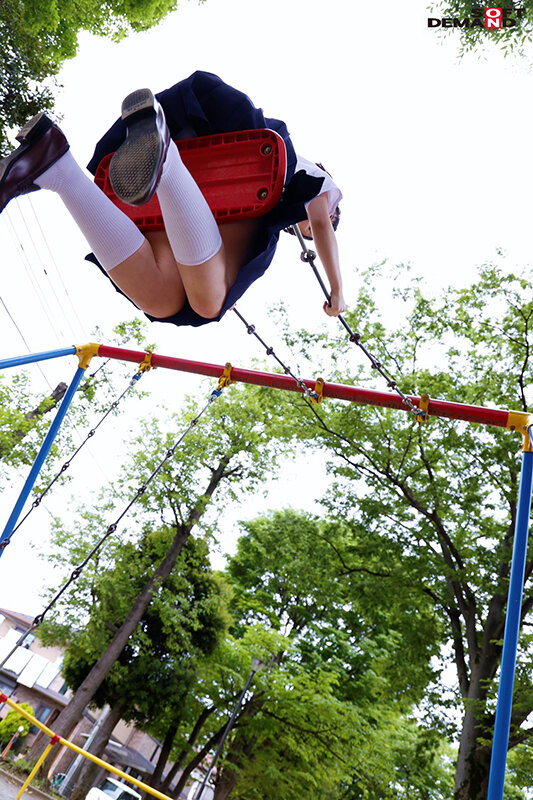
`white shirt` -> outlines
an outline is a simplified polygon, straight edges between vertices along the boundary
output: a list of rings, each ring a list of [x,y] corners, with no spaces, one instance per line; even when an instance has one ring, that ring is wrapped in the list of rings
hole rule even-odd
[[[314,163],[298,155],[295,170],[295,172],[303,170],[309,175],[315,177],[324,178],[324,180],[318,196],[327,192],[328,198],[328,212],[331,217],[343,196],[339,188],[336,185],[329,174]],[[305,205],[306,211],[311,201],[308,201]]]

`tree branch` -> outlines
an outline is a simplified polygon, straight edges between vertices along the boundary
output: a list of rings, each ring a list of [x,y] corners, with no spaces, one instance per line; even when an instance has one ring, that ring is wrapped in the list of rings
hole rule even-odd
[[[24,418],[29,422],[37,420],[54,409],[63,397],[68,388],[66,383],[60,382],[49,396],[44,399],[36,408],[26,414]],[[11,432],[9,443],[0,444],[0,458],[3,458],[13,447],[16,442],[22,440],[29,432],[19,428]]]
[[[263,708],[262,713],[274,719],[288,727],[301,733],[309,735],[317,739],[327,751],[339,761],[346,764],[346,759],[334,751],[331,747],[316,730],[309,729],[297,724],[286,718],[282,717],[267,709]]]

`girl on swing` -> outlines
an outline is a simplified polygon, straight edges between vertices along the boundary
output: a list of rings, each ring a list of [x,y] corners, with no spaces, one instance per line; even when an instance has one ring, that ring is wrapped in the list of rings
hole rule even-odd
[[[196,326],[220,319],[272,262],[280,231],[298,222],[302,235],[313,239],[330,284],[331,304],[324,303],[324,312],[334,317],[345,310],[335,230],[339,216],[338,203],[342,196],[329,174],[318,166],[296,156],[285,123],[262,115],[245,94],[235,90],[213,74],[199,71],[154,97],[148,88],[131,93],[122,103],[122,115],[101,139],[87,168],[94,174],[103,156],[115,151],[108,170],[115,194],[126,203],[140,206],[157,194],[165,229],[142,234],[133,222],[95,185],[72,157],[67,140],[59,128],[42,112],[25,124],[17,136],[20,146],[0,162],[0,213],[12,198],[42,188],[58,193],[94,252],[88,258],[98,264],[119,290],[152,320]],[[258,128],[272,128],[284,139],[287,155],[287,174],[283,197],[272,211],[256,219],[229,222],[218,226],[202,194],[181,159],[173,139]]]

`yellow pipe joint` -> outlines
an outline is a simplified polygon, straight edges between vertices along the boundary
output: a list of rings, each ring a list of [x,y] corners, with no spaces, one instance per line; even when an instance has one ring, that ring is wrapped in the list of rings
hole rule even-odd
[[[319,377],[315,383],[314,392],[316,397],[311,396],[310,399],[311,403],[320,404],[323,399],[324,387],[325,383],[323,378]]]
[[[232,367],[231,363],[227,362],[224,369],[223,374],[219,378],[218,382],[217,391],[221,391],[223,389],[227,387],[234,382],[231,378]]]
[[[98,355],[100,345],[95,343],[89,343],[81,346],[76,346],[76,353],[79,359],[79,368],[85,369],[88,367],[92,357]]]
[[[529,434],[529,430],[533,425],[533,415],[527,412],[509,411],[508,414],[508,418],[506,427],[507,429],[521,433],[523,437],[523,452],[533,452],[533,446]]]
[[[143,373],[148,371],[153,368],[155,369],[152,364],[152,359],[153,353],[151,350],[147,350],[143,361],[139,365],[137,374],[139,375]]]
[[[429,416],[429,410],[430,398],[428,394],[422,394],[420,398],[418,409],[418,413],[415,414],[415,420],[420,423],[427,423]]]

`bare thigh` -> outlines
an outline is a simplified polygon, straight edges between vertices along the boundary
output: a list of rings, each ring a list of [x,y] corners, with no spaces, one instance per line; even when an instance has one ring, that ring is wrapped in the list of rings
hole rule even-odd
[[[210,319],[219,315],[229,290],[234,284],[240,269],[247,259],[258,224],[256,220],[233,221],[219,226],[222,242],[220,250],[211,258],[201,265],[191,266],[180,264],[175,260],[165,231],[146,232],[146,240],[138,251],[109,272],[109,276],[130,299],[142,310],[157,318],[164,318],[180,312],[187,299],[193,309],[201,316]]]
[[[229,290],[234,284],[240,269],[249,257],[251,245],[258,228],[258,220],[243,220],[223,224],[219,226],[222,241],[222,245],[217,254],[203,264],[195,266],[177,264],[187,298],[192,308],[201,316],[207,318],[215,318],[220,314]]]
[[[164,232],[152,232],[147,234],[145,242],[136,252],[108,273],[113,282],[133,301],[138,308],[154,317],[163,318],[177,313],[184,306],[186,299],[185,292],[178,268]]]

